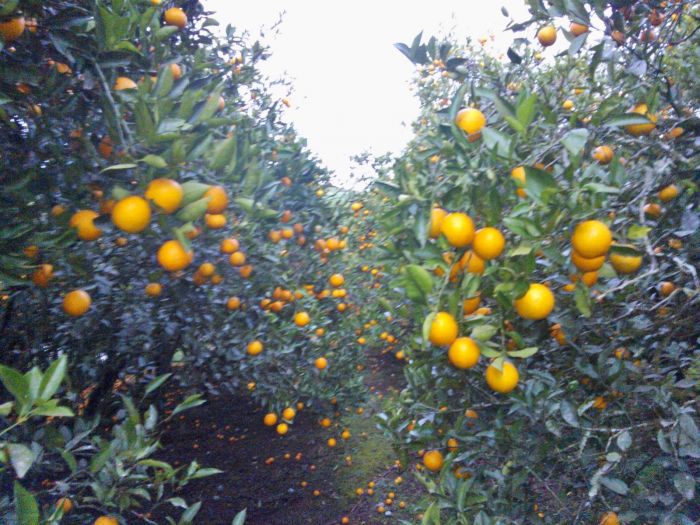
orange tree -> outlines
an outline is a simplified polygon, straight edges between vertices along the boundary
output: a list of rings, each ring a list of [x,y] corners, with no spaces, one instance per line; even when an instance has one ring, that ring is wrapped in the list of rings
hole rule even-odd
[[[381,417],[405,465],[416,451],[423,458],[416,466],[428,493],[420,505],[423,523],[693,523],[698,517],[696,490],[700,437],[697,424],[698,346],[698,262],[697,155],[697,57],[692,42],[698,30],[698,8],[686,2],[600,2],[530,2],[532,20],[510,25],[514,31],[531,31],[538,40],[516,39],[504,63],[473,47],[434,40],[396,45],[417,67],[415,86],[422,109],[412,142],[392,166],[381,169],[374,187],[382,196],[368,205],[378,210],[380,261],[394,272],[385,297],[410,325],[399,334],[407,360],[405,373],[408,384],[397,403]],[[569,50],[551,58],[546,55],[558,32],[570,41]]]
[[[32,455],[32,469],[21,471],[22,482],[43,501],[59,495],[77,499],[76,521],[103,511],[150,520],[149,510],[136,510],[152,488],[158,495],[152,506],[162,506],[159,475],[190,479],[198,470],[181,472],[157,463],[135,465],[134,477],[125,485],[122,470],[96,482],[99,467],[73,472],[69,452],[86,437],[86,420],[78,417],[71,431],[62,419],[71,411],[33,412],[37,420],[13,409],[40,400],[33,385],[39,372],[61,357],[67,382],[63,394],[81,416],[106,420],[90,432],[96,461],[118,465],[139,446],[152,454],[157,448],[157,410],[166,411],[166,417],[204,402],[194,393],[176,409],[164,398],[150,399],[164,382],[189,390],[205,388],[215,393],[230,390],[251,395],[274,414],[278,433],[288,432],[297,408],[309,403],[324,412],[339,403],[352,404],[362,396],[358,353],[343,350],[354,341],[357,307],[353,280],[328,282],[332,275],[344,273],[349,230],[340,226],[351,211],[342,194],[328,204],[323,193],[329,176],[281,116],[286,100],[274,100],[257,65],[269,52],[259,42],[249,42],[229,27],[220,36],[210,31],[216,24],[198,2],[72,1],[50,6],[28,0],[4,3],[1,9],[0,124],[4,144],[0,216],[2,311],[3,394],[18,397],[1,412],[9,430],[2,438],[18,447],[30,432],[61,428],[41,445],[62,457]],[[113,426],[109,419],[119,422],[110,430],[121,440],[117,446],[99,433]],[[19,488],[14,507],[26,510],[24,494]],[[149,435],[146,441],[123,440],[144,431]],[[189,507],[181,519],[191,522],[197,506]],[[2,462],[14,466],[17,458],[2,455]],[[39,480],[50,480],[40,491]]]

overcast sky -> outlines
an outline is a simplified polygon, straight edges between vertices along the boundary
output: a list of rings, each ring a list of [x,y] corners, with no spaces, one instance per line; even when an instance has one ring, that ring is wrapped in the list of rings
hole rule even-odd
[[[216,12],[215,18],[224,26],[228,24],[257,36],[262,28],[270,28],[284,11],[279,32],[265,31],[264,41],[271,46],[273,55],[263,69],[271,78],[285,76],[293,82],[294,90],[286,116],[308,140],[309,146],[342,181],[350,172],[350,156],[368,150],[379,155],[388,151],[399,153],[410,137],[409,123],[417,116],[417,102],[409,90],[408,82],[413,72],[413,65],[392,46],[397,42],[409,42],[422,30],[427,37],[451,31],[459,37],[471,36],[474,40],[493,34],[497,38],[490,46],[496,53],[505,50],[514,37],[512,32],[502,33],[508,21],[499,10],[504,5],[514,19],[521,21],[528,18],[524,0],[435,0],[431,1],[360,0],[344,3],[313,0],[261,0],[250,2],[234,2],[230,0],[204,0],[205,8]]]

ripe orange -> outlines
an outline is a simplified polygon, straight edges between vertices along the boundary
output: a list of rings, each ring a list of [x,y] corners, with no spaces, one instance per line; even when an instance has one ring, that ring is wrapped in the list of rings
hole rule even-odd
[[[540,320],[546,318],[554,308],[555,300],[554,296],[549,288],[542,284],[536,283],[532,283],[524,295],[514,301],[514,305],[517,312],[522,318],[532,320]]]
[[[550,25],[540,28],[537,34],[537,38],[541,45],[545,47],[550,46],[554,44],[557,38],[557,32],[555,26]]]
[[[116,91],[128,90],[137,88],[137,84],[131,79],[127,77],[121,76],[116,79],[113,89]]]
[[[111,138],[108,136],[103,136],[98,145],[98,151],[102,157],[106,160],[110,158],[113,152],[113,144]]]
[[[322,370],[326,368],[328,364],[328,360],[324,357],[320,357],[315,360],[315,367],[320,370]]]
[[[164,14],[164,19],[166,24],[178,27],[180,29],[184,29],[187,24],[187,16],[181,8],[173,7],[166,10]]]
[[[665,297],[669,296],[676,288],[675,284],[671,282],[667,281],[660,283],[659,287],[659,291],[662,296]]]
[[[327,443],[328,447],[333,448],[337,445],[337,442],[335,438],[329,438],[327,441]]]
[[[69,226],[77,229],[77,234],[80,239],[86,241],[91,241],[95,240],[101,236],[102,230],[96,227],[93,221],[99,216],[98,213],[91,210],[80,210],[72,215],[69,222]]]
[[[459,337],[450,345],[448,352],[448,359],[453,366],[460,369],[468,369],[474,366],[478,362],[480,355],[480,351],[479,347],[475,341],[468,337]]]
[[[176,240],[168,240],[159,249],[157,253],[157,262],[167,271],[173,272],[182,270],[190,264],[193,258],[193,254],[192,251],[186,252],[184,248],[180,242]]]
[[[267,413],[264,417],[263,419],[264,425],[268,426],[272,426],[276,425],[278,420],[278,416],[274,413]]]
[[[198,273],[205,277],[210,277],[214,274],[215,270],[215,266],[211,263],[209,262],[204,262],[206,263],[201,264],[198,270]]]
[[[351,209],[353,212],[357,212],[363,208],[364,207],[363,203],[359,202],[352,203],[351,208]]]
[[[209,199],[206,211],[211,214],[221,214],[226,208],[228,204],[228,197],[225,189],[221,186],[212,186],[205,192],[204,197],[210,198]]]
[[[447,215],[446,211],[436,206],[432,208],[431,213],[429,229],[429,235],[431,238],[435,238],[439,237],[443,220]]]
[[[642,264],[642,256],[627,256],[619,254],[612,254],[610,257],[610,262],[615,270],[620,274],[629,274],[637,272]]]
[[[227,309],[232,310],[236,310],[240,307],[241,303],[240,299],[239,298],[234,296],[235,297],[230,297],[227,302]]]
[[[63,301],[63,309],[66,314],[75,317],[81,316],[87,312],[91,305],[91,298],[88,293],[81,289],[77,289],[65,294]]]
[[[661,216],[662,210],[661,206],[656,203],[650,203],[645,205],[643,210],[646,215],[653,218],[658,218]]]
[[[35,285],[44,288],[48,286],[49,282],[53,276],[53,265],[49,264],[43,264],[33,272],[32,276],[32,280]]]
[[[619,518],[615,512],[607,512],[602,516],[600,520],[599,525],[620,525]]]
[[[117,202],[112,211],[112,221],[120,230],[130,233],[137,233],[142,231],[148,226],[151,216],[150,206],[146,200],[138,196],[129,196]]]
[[[474,238],[475,230],[473,221],[469,216],[463,213],[450,213],[442,220],[441,231],[446,238],[449,244],[455,247],[461,248],[470,244]]]
[[[613,159],[614,153],[611,147],[606,145],[602,145],[595,148],[592,153],[593,158],[601,165],[606,165],[610,163]]]
[[[566,110],[571,110],[574,108],[574,104],[573,101],[569,100],[565,100],[562,104],[562,108]]]
[[[162,286],[158,283],[148,283],[145,288],[145,292],[147,296],[151,297],[155,297],[159,296],[162,292]]]
[[[95,521],[93,525],[119,525],[117,519],[110,516],[99,516]]]
[[[179,80],[182,76],[182,70],[180,66],[176,63],[171,63],[169,66],[172,76],[175,81]]]
[[[627,112],[630,113],[635,113],[646,117],[651,122],[647,123],[627,125],[626,128],[627,131],[634,136],[641,136],[648,135],[655,129],[657,118],[655,115],[649,113],[647,104],[641,103],[636,105]]]
[[[432,450],[426,452],[423,456],[423,464],[429,471],[434,472],[439,472],[443,465],[443,456],[441,452],[437,450]]]
[[[594,258],[599,257],[607,253],[612,243],[612,235],[608,227],[602,222],[595,220],[589,220],[578,224],[575,229],[572,238],[572,243],[575,251],[583,257],[588,258]]]
[[[229,261],[232,266],[241,266],[245,263],[246,259],[245,253],[237,251],[233,253],[229,256]]]
[[[490,260],[498,257],[502,252],[505,246],[505,239],[503,235],[498,229],[491,227],[487,227],[479,230],[476,233],[473,240],[473,250],[481,259]]]
[[[235,252],[239,249],[240,245],[238,240],[234,238],[226,238],[221,241],[220,246],[220,253],[230,254]]]
[[[500,393],[508,393],[516,387],[519,379],[519,373],[516,367],[509,361],[505,361],[502,367],[502,371],[500,371],[492,364],[488,366],[485,375],[486,381],[489,387],[493,390]]]
[[[471,250],[469,250],[464,254],[459,263],[459,267],[469,273],[478,274],[482,274],[485,269],[485,264],[484,260]]]
[[[581,276],[581,280],[586,286],[590,287],[596,284],[598,280],[598,271],[590,271],[588,272],[584,272]]]
[[[16,17],[0,23],[0,34],[5,42],[8,43],[20,37],[23,33],[26,26],[26,22],[24,17]]]
[[[574,250],[572,250],[571,255],[571,261],[574,265],[578,269],[583,272],[588,272],[597,270],[601,268],[604,263],[605,259],[605,254],[598,257],[591,258],[587,258],[583,257]]]
[[[343,285],[345,281],[343,275],[339,274],[334,274],[330,276],[329,280],[329,284],[333,287],[337,288]]]
[[[252,273],[253,269],[253,265],[244,265],[239,268],[239,272],[242,278],[246,279],[249,278]]]
[[[679,193],[679,189],[675,184],[671,184],[661,189],[658,193],[659,199],[663,202],[667,202],[677,197]]]
[[[68,513],[72,510],[73,506],[73,503],[70,498],[66,497],[61,497],[56,503],[56,508],[60,508],[62,511],[64,515]]]
[[[290,421],[293,420],[296,415],[296,411],[292,408],[288,407],[283,410],[282,415],[283,418]]]
[[[213,229],[218,229],[222,228],[226,225],[227,221],[226,216],[222,214],[209,214],[208,212],[205,216],[205,222],[208,228]]]
[[[283,422],[278,424],[276,428],[276,432],[280,435],[284,435],[288,432],[289,426],[285,423]]]
[[[431,324],[429,332],[429,339],[431,343],[437,346],[444,346],[452,344],[458,336],[458,324],[452,315],[446,312],[437,312]]]
[[[249,342],[246,350],[249,355],[254,356],[258,355],[259,354],[263,351],[263,343],[258,340],[254,340],[250,342]]]
[[[476,295],[475,297],[464,299],[463,304],[463,312],[464,316],[473,314],[480,305],[481,297],[480,295]]]
[[[518,166],[512,170],[511,173],[511,177],[515,180],[523,184],[524,185],[526,181],[526,174],[525,170],[523,166]]]
[[[310,317],[308,313],[303,311],[304,312],[299,312],[295,314],[294,318],[294,322],[297,326],[302,327],[308,325],[310,321]]]
[[[160,210],[166,214],[170,214],[177,210],[181,203],[183,198],[183,191],[181,185],[173,179],[159,178],[151,181],[148,186],[145,193],[146,199],[153,201]]]
[[[589,30],[588,26],[574,22],[572,22],[569,29],[571,33],[575,36],[579,36],[588,32]]]
[[[486,119],[483,113],[477,109],[473,108],[464,108],[457,113],[455,120],[455,124],[469,135],[479,132],[486,124]]]

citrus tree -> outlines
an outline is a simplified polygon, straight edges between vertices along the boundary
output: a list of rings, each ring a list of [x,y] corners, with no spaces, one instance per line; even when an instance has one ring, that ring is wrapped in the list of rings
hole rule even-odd
[[[407,359],[405,373],[408,384],[397,403],[380,418],[406,467],[415,453],[422,457],[416,467],[428,493],[421,506],[423,523],[693,523],[697,518],[698,434],[696,397],[698,381],[697,168],[697,56],[692,43],[698,30],[697,7],[685,2],[551,2],[528,2],[533,19],[509,25],[516,32],[529,31],[536,39],[516,38],[506,57],[494,58],[475,45],[419,38],[396,47],[417,66],[414,88],[422,106],[412,142],[393,165],[381,167],[374,189],[380,194],[368,206],[377,208],[379,263],[394,270],[385,298],[406,323],[394,325]],[[569,49],[553,57],[545,48],[566,37]]]

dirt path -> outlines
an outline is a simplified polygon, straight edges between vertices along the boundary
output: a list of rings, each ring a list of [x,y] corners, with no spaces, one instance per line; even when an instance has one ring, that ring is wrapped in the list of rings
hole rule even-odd
[[[404,520],[409,517],[408,510],[398,510],[399,496],[395,494],[396,503],[386,507],[387,516],[376,512],[390,492],[411,492],[409,485],[394,487],[394,479],[398,474],[390,444],[377,428],[373,417],[389,396],[396,394],[403,384],[402,366],[392,355],[368,356],[366,382],[371,395],[361,415],[355,410],[346,410],[331,428],[321,428],[317,416],[306,410],[300,411],[290,432],[283,438],[261,423],[264,414],[246,398],[219,397],[181,417],[163,437],[164,459],[175,464],[184,464],[196,459],[201,465],[221,469],[222,474],[196,481],[187,486],[181,495],[189,502],[201,500],[204,504],[195,522],[205,524],[229,524],[238,511],[248,508],[247,525],[281,525],[298,524],[323,525],[340,524],[342,516],[349,516],[352,524],[397,523],[394,512],[402,512]],[[327,446],[328,437],[336,437],[338,444],[333,450]],[[339,438],[345,428],[353,434],[347,442]],[[357,488],[363,488],[363,496],[356,495]]]

